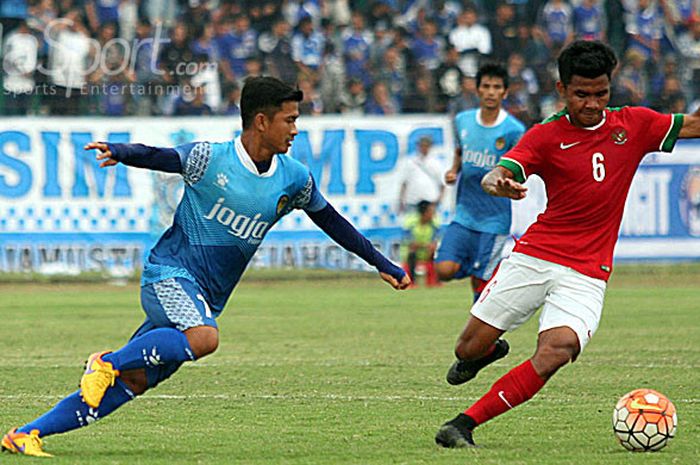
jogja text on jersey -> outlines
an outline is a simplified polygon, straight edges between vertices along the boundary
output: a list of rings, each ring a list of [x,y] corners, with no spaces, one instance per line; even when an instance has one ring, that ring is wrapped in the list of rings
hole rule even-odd
[[[238,214],[233,210],[223,205],[224,197],[218,199],[209,212],[204,218],[208,220],[215,220],[219,223],[229,228],[228,233],[243,240],[248,240],[249,243],[254,244],[260,243],[270,226],[269,222],[259,221],[262,214],[258,213],[251,218],[242,214]]]

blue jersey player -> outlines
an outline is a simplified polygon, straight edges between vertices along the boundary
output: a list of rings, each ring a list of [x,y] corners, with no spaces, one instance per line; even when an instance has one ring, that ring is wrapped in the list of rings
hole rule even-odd
[[[145,262],[141,290],[141,303],[146,315],[145,321],[125,346],[114,352],[105,351],[90,355],[78,390],[61,401],[51,410],[39,418],[6,434],[2,440],[2,450],[34,456],[47,456],[42,447],[42,437],[75,429],[102,418],[172,375],[184,362],[196,360],[215,351],[220,341],[216,320],[250,260],[266,234],[277,221],[294,209],[303,209],[315,223],[334,240],[378,269],[381,277],[396,289],[404,289],[411,283],[404,271],[385,258],[327,202],[319,192],[307,167],[285,155],[298,131],[296,127],[302,93],[273,77],[249,78],[241,92],[242,135],[233,141],[218,143],[201,142],[170,148],[157,148],[136,144],[89,143],[85,149],[97,149],[102,168],[122,163],[126,165],[182,174],[185,182],[185,191],[171,226],[152,249]]]
[[[455,218],[446,229],[435,260],[438,276],[442,281],[471,277],[471,283],[476,299],[499,263],[511,226],[511,208],[509,199],[490,196],[481,189],[480,182],[484,175],[494,168],[502,156],[516,144],[525,131],[524,125],[502,108],[502,101],[506,97],[508,88],[508,76],[505,69],[495,64],[485,64],[479,70],[476,77],[480,108],[457,113],[454,120],[454,126],[457,146],[452,168],[445,173],[445,180],[449,185],[458,182]]]

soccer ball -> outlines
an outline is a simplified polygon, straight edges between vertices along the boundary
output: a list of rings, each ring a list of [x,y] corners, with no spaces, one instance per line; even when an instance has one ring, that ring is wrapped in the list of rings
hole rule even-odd
[[[675,436],[677,423],[676,409],[672,402],[664,395],[651,389],[636,389],[623,396],[617,403],[614,410],[612,423],[614,432],[621,445],[631,451],[658,451],[667,445],[668,441]]]

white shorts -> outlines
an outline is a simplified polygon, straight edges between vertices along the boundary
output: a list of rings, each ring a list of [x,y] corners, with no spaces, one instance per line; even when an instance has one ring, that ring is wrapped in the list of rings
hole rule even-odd
[[[568,267],[519,253],[512,253],[508,258],[502,261],[500,268],[483,291],[480,298],[472,307],[471,314],[486,323],[504,331],[514,330],[531,318],[539,308],[543,306],[539,323],[539,332],[558,327],[569,327],[578,335],[581,352],[599,326],[606,287],[605,281],[586,276]]]

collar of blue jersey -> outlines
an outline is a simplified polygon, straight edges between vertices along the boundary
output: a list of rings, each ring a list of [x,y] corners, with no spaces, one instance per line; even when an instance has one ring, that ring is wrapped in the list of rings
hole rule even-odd
[[[277,155],[273,155],[269,170],[262,174],[258,172],[258,170],[249,154],[242,143],[240,136],[234,139],[234,151],[245,168],[255,175],[261,177],[270,177],[275,173],[278,163]]]
[[[476,113],[476,121],[480,126],[485,127],[495,127],[499,125],[504,122],[508,114],[505,110],[501,108],[494,124],[490,125],[484,124],[481,115],[481,109],[479,108]]]
[[[603,110],[603,115],[602,119],[599,123],[594,126],[590,127],[583,127],[579,129],[582,129],[591,131],[596,130],[603,126],[606,123],[607,113],[606,109]],[[570,116],[567,109],[567,113],[565,115],[570,124],[571,123]]]

